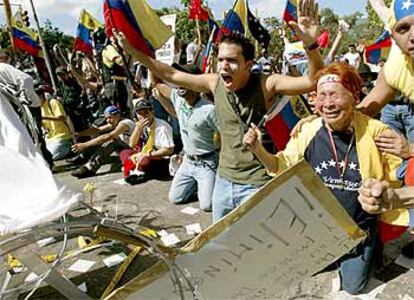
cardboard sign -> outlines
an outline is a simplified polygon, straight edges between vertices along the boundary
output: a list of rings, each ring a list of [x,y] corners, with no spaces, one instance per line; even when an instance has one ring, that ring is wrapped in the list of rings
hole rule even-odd
[[[242,205],[225,217],[205,230],[181,250],[185,254],[179,254],[175,259],[175,263],[188,274],[195,293],[201,299],[272,299],[275,295],[291,285],[299,282],[324,268],[352,249],[365,238],[364,232],[360,230],[332,194],[314,173],[307,163],[303,161],[272,180]],[[131,299],[180,299],[179,291],[170,279],[167,266],[160,263],[114,292],[113,296]],[[190,288],[185,283],[183,287],[186,298],[191,298]]]
[[[172,65],[173,61],[174,61],[175,47],[175,35],[168,39],[168,40],[160,49],[156,50],[155,55],[156,55],[156,59],[167,64]],[[161,20],[170,28],[172,32],[176,32],[176,17],[175,13],[170,15],[165,15],[160,17]]]
[[[286,44],[285,46],[284,55],[285,59],[292,65],[296,65],[306,63],[308,62],[308,58],[302,42],[296,42],[294,43]]]

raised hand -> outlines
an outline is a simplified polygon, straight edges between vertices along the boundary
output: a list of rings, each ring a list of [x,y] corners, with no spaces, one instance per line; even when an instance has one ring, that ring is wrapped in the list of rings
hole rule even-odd
[[[150,125],[150,122],[148,118],[139,118],[136,123],[136,126],[141,129],[141,130]]]
[[[303,42],[305,47],[309,47],[317,41],[318,33],[319,26],[318,5],[314,0],[298,0],[297,10],[298,22],[290,21],[289,24],[294,30],[299,37]]]
[[[136,51],[135,49],[129,42],[123,33],[118,31],[115,29],[113,29],[113,35],[111,38],[111,42],[120,46],[126,53],[131,55]]]

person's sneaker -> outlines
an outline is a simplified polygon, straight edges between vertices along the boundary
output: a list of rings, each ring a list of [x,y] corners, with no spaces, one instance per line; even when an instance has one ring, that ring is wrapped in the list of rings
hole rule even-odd
[[[71,173],[72,176],[79,178],[83,178],[90,177],[95,175],[95,172],[90,170],[84,166],[82,166],[80,167]]]
[[[138,184],[143,182],[147,179],[144,172],[138,170],[134,170],[130,172],[129,176],[125,177],[124,181],[131,185],[133,185]]]

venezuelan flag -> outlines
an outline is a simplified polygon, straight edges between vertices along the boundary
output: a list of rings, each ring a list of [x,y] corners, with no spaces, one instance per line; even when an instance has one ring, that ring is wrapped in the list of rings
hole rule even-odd
[[[95,29],[104,27],[102,23],[101,23],[94,17],[90,13],[83,9],[80,14],[79,21],[77,29],[77,34],[74,45],[74,50],[75,50],[87,53],[92,53],[92,43],[91,34]]]
[[[217,26],[212,29],[208,42],[202,54],[202,56],[201,69],[203,73],[205,72],[209,63],[209,59],[211,58],[211,54],[213,49],[213,46],[215,42],[217,34],[219,31],[219,27]]]
[[[283,20],[287,23],[289,23],[291,21],[297,22],[297,0],[287,0],[286,6],[283,15]]]
[[[230,10],[226,16],[225,21],[224,19],[220,32],[226,34],[230,32],[238,32],[241,34],[246,34],[248,29],[248,12],[247,5],[245,0],[236,0],[233,9]]]
[[[39,45],[38,40],[38,34],[23,24],[23,22],[14,18],[13,17],[11,21],[12,29],[13,44],[15,48],[22,50],[35,57],[42,57],[42,52]]]
[[[300,96],[293,96],[288,99],[286,104],[280,112],[276,112],[275,114],[271,113],[268,120],[265,125],[265,129],[266,128],[270,136],[278,151],[284,150],[290,138],[290,133],[299,120],[310,115],[311,114],[310,110],[307,106],[306,101]]]
[[[218,23],[213,16],[210,10],[209,12],[209,17],[208,22],[209,30],[210,34],[214,32],[213,40],[215,44],[216,42],[217,44],[218,40],[220,27]]]
[[[108,36],[112,36],[112,29],[116,29],[119,31],[124,33],[130,44],[138,50],[151,57],[155,57],[155,50],[160,48],[174,33],[164,24],[148,4],[145,0],[134,0],[130,1],[126,0],[105,0],[104,5],[105,26]]]
[[[367,47],[366,46],[365,53],[366,61],[372,64],[376,64],[380,58],[384,58],[385,59],[387,58],[392,44],[390,35],[388,31],[384,31],[378,39],[371,45]]]

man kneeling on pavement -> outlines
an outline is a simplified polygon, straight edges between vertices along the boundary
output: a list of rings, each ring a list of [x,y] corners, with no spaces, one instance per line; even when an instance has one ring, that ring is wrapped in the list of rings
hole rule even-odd
[[[218,161],[218,150],[219,146],[215,139],[216,134],[219,130],[217,118],[215,112],[214,104],[198,93],[182,88],[172,88],[164,83],[157,83],[153,92],[158,100],[170,114],[178,119],[183,146],[185,154],[183,161],[175,175],[169,193],[169,198],[172,203],[178,204],[185,203],[197,195],[200,203],[200,208],[206,211],[211,211],[212,205],[212,198]],[[184,65],[172,64],[173,67],[178,70],[190,74],[201,74],[202,72],[195,65],[191,64]]]
[[[93,127],[77,134],[80,136],[97,136],[87,142],[74,144],[71,149],[77,153],[88,149],[92,150],[93,155],[85,165],[72,172],[72,175],[79,178],[94,176],[98,170],[108,159],[113,152],[119,152],[125,149],[129,149],[130,137],[135,128],[135,124],[132,120],[122,117],[121,112],[116,106],[110,106],[105,109],[104,114],[107,124],[99,127]]]
[[[142,100],[137,103],[135,110],[137,118],[136,125],[129,142],[130,148],[125,150],[120,153],[120,158],[123,164],[123,170],[126,183],[135,184],[144,181],[150,178],[160,178],[168,176],[168,172],[169,158],[174,152],[173,131],[171,126],[166,122],[160,119],[155,118],[153,108],[151,104],[148,100]]]

